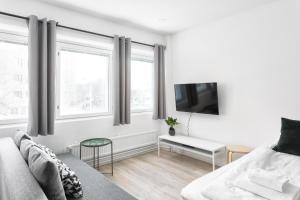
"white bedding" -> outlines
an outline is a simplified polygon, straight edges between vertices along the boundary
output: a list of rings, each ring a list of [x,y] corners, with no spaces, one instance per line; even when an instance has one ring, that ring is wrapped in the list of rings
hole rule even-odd
[[[186,200],[209,200],[201,195],[202,191],[211,186],[214,185],[225,188],[234,195],[242,197],[241,199],[261,200],[262,198],[255,195],[249,192],[247,192],[236,187],[232,184],[239,176],[244,174],[250,169],[259,168],[271,171],[275,171],[279,173],[283,174],[288,177],[291,183],[299,187],[300,187],[300,156],[296,156],[282,153],[276,152],[266,147],[261,147],[256,149],[247,155],[234,162],[227,165],[194,181],[182,189],[181,196]]]

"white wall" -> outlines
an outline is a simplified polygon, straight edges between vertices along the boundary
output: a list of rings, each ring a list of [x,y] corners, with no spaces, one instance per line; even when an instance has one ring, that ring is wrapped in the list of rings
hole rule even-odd
[[[133,40],[151,44],[156,43],[166,44],[163,36],[153,33],[124,26],[97,18],[66,10],[36,1],[26,0],[0,0],[1,11],[27,16],[33,14],[39,16],[40,18],[45,17],[56,20],[63,25],[80,28],[105,34],[114,35],[116,34],[131,37]],[[112,116],[86,119],[57,121],[56,126],[56,132],[54,136],[39,137],[35,140],[49,146],[57,152],[62,152],[69,145],[87,138],[96,137],[112,137],[138,133],[148,131],[160,131],[160,122],[152,120],[151,113],[145,113],[143,114],[134,114],[132,117],[132,121],[131,125],[115,127],[113,125]],[[12,136],[17,129],[26,127],[25,123],[17,125],[0,126],[0,137]],[[128,142],[128,147],[133,146],[138,146],[141,141],[132,138],[132,141]]]
[[[169,38],[168,46],[171,50],[171,69],[172,77],[168,79],[168,114],[176,116],[183,124],[177,128],[179,132],[184,130],[188,114],[175,111],[173,83],[180,83],[207,82],[218,81],[220,112],[219,116],[199,114],[194,114],[191,123],[191,135],[227,143],[245,144],[253,147],[277,139],[280,133],[280,116],[289,117],[293,119],[300,119],[300,76],[300,0],[279,0],[206,25],[181,32]],[[164,131],[167,127],[163,126]]]

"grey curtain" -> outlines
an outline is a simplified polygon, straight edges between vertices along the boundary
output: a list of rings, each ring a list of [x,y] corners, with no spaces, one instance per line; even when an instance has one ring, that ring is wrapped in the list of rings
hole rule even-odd
[[[165,119],[166,117],[166,106],[165,87],[165,55],[164,50],[165,52],[165,48],[164,46],[155,44],[154,51],[154,104],[153,119]]]
[[[115,36],[114,39],[113,67],[114,73],[114,103],[113,107],[114,111],[114,125],[126,124],[130,124],[130,102],[131,80],[131,39],[123,37]]]
[[[47,19],[38,20],[37,16],[30,16],[28,22],[29,32],[28,47],[29,61],[28,59],[29,75],[29,107],[28,132],[31,136],[44,135],[50,135],[54,134],[55,106],[55,74],[56,52],[56,21],[47,21]]]

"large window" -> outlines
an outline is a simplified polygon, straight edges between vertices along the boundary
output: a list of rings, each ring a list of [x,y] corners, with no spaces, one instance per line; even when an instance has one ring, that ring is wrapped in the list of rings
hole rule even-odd
[[[28,54],[28,49],[24,39],[23,43],[19,38],[8,34],[0,34],[1,41],[0,42],[0,123],[13,123],[18,121],[27,118],[28,98],[28,64],[27,60]]]
[[[56,76],[56,91],[57,119],[70,118],[87,117],[111,114],[112,108],[111,88],[112,76],[111,69],[112,53],[112,48],[105,49],[90,43],[86,44],[58,41],[57,46],[58,54]],[[28,51],[27,38],[23,36],[17,36],[13,34],[5,34],[0,32],[0,124],[15,123],[26,120],[28,113]],[[131,61],[131,112],[145,112],[152,111],[153,107],[154,70],[152,54],[136,51],[139,53],[133,53]]]
[[[109,74],[111,54],[107,52],[103,52],[101,49],[93,48],[89,48],[81,46],[65,46],[59,50],[59,86],[58,111],[59,117],[69,117],[92,116],[110,113],[110,105]]]
[[[131,110],[134,112],[152,111],[153,105],[153,97],[154,91],[153,93],[154,83],[154,73],[153,60],[152,60],[148,58],[134,57],[133,55],[131,63]]]

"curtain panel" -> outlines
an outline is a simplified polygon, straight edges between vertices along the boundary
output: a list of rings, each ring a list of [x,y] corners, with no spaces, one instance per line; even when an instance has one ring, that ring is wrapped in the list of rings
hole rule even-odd
[[[113,61],[114,89],[114,99],[113,103],[114,115],[114,126],[119,125],[130,124],[130,114],[131,110],[130,106],[131,88],[131,39],[123,37],[115,36],[114,39]]]
[[[29,30],[28,47],[28,52],[29,60],[28,58],[29,76],[29,105],[28,132],[31,136],[46,135],[50,135],[54,134],[55,110],[55,82],[56,48],[56,22],[52,20],[48,21],[45,19],[40,20],[35,16],[29,16],[28,25]]]
[[[165,119],[166,117],[166,111],[165,82],[165,46],[161,45],[155,44],[154,49],[154,102],[153,119]]]

